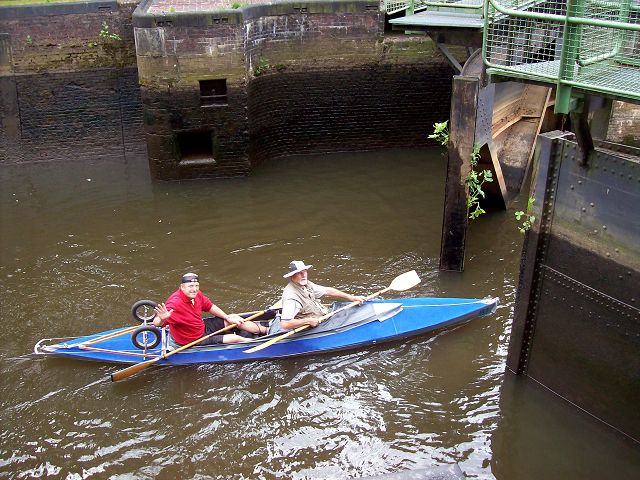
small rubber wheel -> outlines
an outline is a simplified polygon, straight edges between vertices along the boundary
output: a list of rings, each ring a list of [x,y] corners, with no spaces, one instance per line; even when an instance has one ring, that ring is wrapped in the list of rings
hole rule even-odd
[[[140,349],[144,350],[151,349],[155,348],[160,342],[161,338],[161,333],[158,327],[150,326],[141,326],[136,329],[133,333],[131,337],[133,345]]]
[[[146,323],[152,320],[155,316],[154,308],[158,305],[156,302],[149,300],[139,300],[132,305],[131,311],[134,318],[141,323]]]

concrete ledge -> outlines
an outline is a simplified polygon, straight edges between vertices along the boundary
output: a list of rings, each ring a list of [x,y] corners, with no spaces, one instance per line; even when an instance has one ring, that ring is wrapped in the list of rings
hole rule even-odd
[[[82,2],[34,5],[29,5],[9,7],[4,7],[0,6],[0,20],[6,20],[40,16],[65,15],[72,14],[95,13],[101,12],[118,11],[118,4],[116,0],[87,0]]]
[[[375,0],[345,0],[323,1],[319,0],[306,2],[288,1],[283,1],[276,3],[248,5],[242,8],[235,9],[217,8],[213,7],[209,11],[187,12],[175,12],[149,13],[148,10],[154,0],[144,0],[135,10],[133,16],[134,27],[143,28],[168,27],[178,27],[187,26],[191,27],[206,26],[217,24],[226,24],[237,25],[241,24],[246,20],[268,16],[273,16],[328,13],[359,13],[367,11],[379,11],[379,3]]]

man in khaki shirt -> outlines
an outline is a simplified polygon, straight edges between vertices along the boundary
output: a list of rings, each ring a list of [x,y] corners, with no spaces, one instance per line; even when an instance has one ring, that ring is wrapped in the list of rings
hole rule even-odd
[[[363,302],[365,297],[351,295],[334,288],[316,284],[308,280],[308,270],[314,266],[307,265],[302,261],[295,260],[289,264],[288,271],[283,277],[289,278],[289,282],[282,292],[282,311],[280,322],[273,322],[268,333],[272,333],[282,330],[291,330],[303,325],[314,327],[318,325],[318,318],[326,314],[327,310],[320,302],[321,297],[327,296],[352,302]]]

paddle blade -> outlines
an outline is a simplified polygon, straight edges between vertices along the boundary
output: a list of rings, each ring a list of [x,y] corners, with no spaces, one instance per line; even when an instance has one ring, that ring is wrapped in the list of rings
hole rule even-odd
[[[136,364],[111,374],[112,383],[129,377],[143,370],[154,363],[155,363],[161,358],[154,358],[154,359]]]
[[[414,270],[402,274],[396,277],[391,283],[389,287],[390,290],[403,291],[411,288],[419,284],[421,281],[416,271]]]

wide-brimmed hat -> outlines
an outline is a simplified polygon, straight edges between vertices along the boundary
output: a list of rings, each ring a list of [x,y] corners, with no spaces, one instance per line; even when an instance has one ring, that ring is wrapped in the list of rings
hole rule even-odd
[[[287,278],[292,276],[301,271],[307,270],[312,268],[314,266],[310,265],[306,265],[303,261],[291,261],[288,267],[288,273],[284,275],[283,274],[283,278]]]

